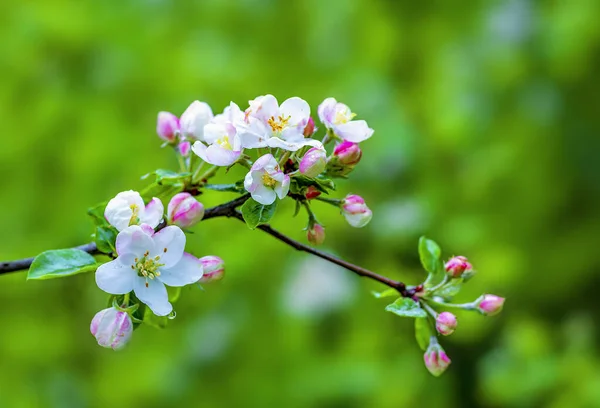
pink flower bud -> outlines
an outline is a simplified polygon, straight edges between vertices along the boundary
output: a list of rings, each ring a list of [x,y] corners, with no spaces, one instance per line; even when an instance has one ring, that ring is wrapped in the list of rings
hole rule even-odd
[[[309,138],[314,134],[316,130],[314,121],[312,117],[309,117],[307,124],[304,129],[303,133],[304,137]]]
[[[477,299],[477,309],[483,314],[488,316],[492,316],[498,314],[502,310],[505,298],[490,294],[486,294]]]
[[[306,191],[305,194],[305,196],[307,200],[311,200],[321,195],[321,191],[320,191],[316,188],[313,186],[309,186]]]
[[[307,229],[307,238],[309,242],[313,245],[320,245],[324,242],[325,238],[325,230],[323,226],[319,224],[316,223]]]
[[[311,178],[315,177],[324,171],[327,163],[326,151],[322,148],[317,147],[313,147],[306,152],[299,165],[299,171],[306,176]]]
[[[112,307],[103,310],[97,313],[92,320],[90,327],[90,331],[95,337],[100,346],[117,350],[123,348],[129,341],[132,335],[133,330],[133,326],[131,318],[126,312],[122,312]]]
[[[457,320],[455,315],[449,312],[442,312],[437,316],[436,321],[436,328],[439,333],[445,336],[452,334],[455,330],[457,325]]]
[[[181,142],[178,146],[178,150],[181,156],[186,157],[188,157],[190,153],[191,149],[191,142],[187,141],[183,141],[185,142]]]
[[[181,228],[191,227],[200,221],[204,215],[204,206],[199,202],[190,194],[186,192],[182,192],[175,195],[168,204],[168,220],[169,224],[177,225]]]
[[[458,278],[466,271],[472,269],[472,266],[468,261],[466,257],[462,256],[455,256],[448,261],[445,265],[445,270],[447,271],[447,275],[451,278]]]
[[[359,163],[362,156],[362,152],[358,144],[347,141],[344,141],[335,147],[333,154],[337,159],[340,164],[348,166],[353,166]]]
[[[225,269],[224,262],[220,257],[216,256],[206,256],[199,259],[203,267],[204,272],[202,277],[199,282],[202,283],[206,283],[221,280],[224,276]]]
[[[352,226],[358,228],[363,227],[369,223],[372,217],[372,212],[366,204],[363,198],[357,195],[347,195],[342,202],[342,212],[348,223]]]
[[[424,355],[424,359],[425,365],[431,374],[437,377],[441,375],[448,367],[450,365],[451,361],[447,355],[444,350],[433,336],[427,350]]]
[[[180,131],[179,119],[171,113],[162,111],[158,113],[157,124],[157,133],[160,138],[170,143],[174,143]]]

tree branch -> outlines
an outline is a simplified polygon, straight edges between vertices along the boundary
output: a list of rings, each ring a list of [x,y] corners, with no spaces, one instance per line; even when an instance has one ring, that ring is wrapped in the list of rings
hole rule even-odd
[[[374,280],[397,290],[402,296],[409,297],[414,295],[414,291],[407,289],[404,283],[390,279],[374,272],[348,262],[299,242],[289,237],[267,225],[261,225],[257,228],[263,231],[282,242],[296,249],[319,257],[342,267],[360,276]],[[236,208],[243,204],[250,196],[246,194],[224,204],[206,209],[203,221],[209,219],[219,217],[232,217],[244,222],[242,215]],[[27,258],[19,260],[0,263],[0,274],[28,269],[35,258]],[[97,248],[95,243],[93,242],[75,248],[92,254],[96,254],[100,253]]]

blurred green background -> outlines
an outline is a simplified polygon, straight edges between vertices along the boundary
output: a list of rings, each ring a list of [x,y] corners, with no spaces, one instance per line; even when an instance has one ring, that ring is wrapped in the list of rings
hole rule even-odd
[[[0,3],[0,111],[3,126],[0,145],[1,209],[0,259],[6,260],[87,242],[93,229],[85,209],[126,189],[143,187],[138,177],[156,168],[175,168],[176,163],[155,137],[156,112],[166,109],[179,115],[195,98],[208,102],[217,113],[232,100],[244,107],[248,99],[270,92],[281,100],[296,95],[307,99],[314,109],[328,95],[345,102],[375,129],[375,135],[362,145],[365,156],[350,180],[339,183],[339,196],[351,192],[363,194],[376,216],[363,230],[350,229],[336,211],[323,204],[316,209],[329,234],[325,249],[361,265],[413,284],[423,279],[416,250],[418,235],[425,234],[441,243],[445,255],[467,255],[479,272],[458,300],[470,301],[485,291],[508,297],[504,312],[495,319],[461,313],[457,333],[442,342],[454,363],[441,379],[429,376],[413,338],[412,322],[383,311],[386,301],[373,299],[369,292],[382,287],[302,254],[234,220],[216,219],[199,224],[189,242],[196,255],[216,254],[227,260],[227,279],[204,290],[187,288],[177,306],[178,315],[167,330],[140,328],[125,351],[115,352],[98,347],[87,329],[92,316],[105,305],[105,295],[95,286],[93,275],[25,283],[25,272],[1,276],[0,407],[154,407],[177,406],[236,407],[399,407],[403,406],[600,407],[599,305],[600,159],[600,95],[598,84],[600,53],[600,2],[593,0],[549,1],[464,1],[432,2],[356,0],[126,1],[10,1]],[[280,209],[274,224],[297,239],[304,239],[303,218],[291,220],[291,205]],[[202,199],[207,207],[232,197],[213,192]]]

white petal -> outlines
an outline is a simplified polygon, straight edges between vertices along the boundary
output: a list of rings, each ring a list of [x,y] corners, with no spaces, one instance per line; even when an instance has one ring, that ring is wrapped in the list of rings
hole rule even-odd
[[[159,316],[165,316],[172,312],[172,306],[168,300],[168,294],[165,285],[156,279],[149,279],[147,280],[141,277],[135,277],[133,290],[138,299],[147,305],[153,312],[155,314]]]
[[[248,192],[252,192],[256,188],[258,181],[255,181],[255,178],[253,174],[255,173],[258,175],[259,172],[249,171],[246,175],[244,181],[244,187]],[[262,172],[259,173],[262,174]]]
[[[320,141],[312,139],[304,139],[300,141],[296,142],[292,142],[286,141],[276,137],[268,139],[267,143],[269,147],[279,148],[293,152],[298,150],[305,146],[319,147],[323,145]]]
[[[129,224],[133,214],[133,208],[137,208],[139,212],[144,210],[144,203],[142,198],[138,192],[130,190],[130,191],[121,192],[114,198],[110,200],[106,207],[104,215],[108,222],[120,231],[126,228]]]
[[[191,136],[199,140],[203,140],[203,136],[204,126],[209,123],[213,116],[210,106],[204,102],[194,101],[186,110],[182,115],[180,119],[180,125],[182,133],[186,136]]]
[[[284,175],[283,181],[281,183],[277,183],[274,190],[279,198],[282,199],[286,197],[289,191],[290,182],[290,178],[288,175]]]
[[[355,121],[351,121],[343,124],[337,125],[334,128],[335,133],[341,138],[348,141],[355,143],[359,143],[371,137],[374,131],[374,130],[368,127],[366,121],[362,120]]]
[[[204,128],[204,140],[209,144],[213,144],[219,139],[228,134],[225,123],[208,123]]]
[[[134,225],[126,228],[117,235],[116,244],[116,249],[119,256],[127,254],[132,254],[141,257],[147,251],[153,254],[154,250],[154,243],[152,238],[140,226]]]
[[[319,105],[318,110],[318,115],[322,123],[324,123],[327,127],[331,127],[332,124],[335,118],[335,109],[337,102],[335,98],[330,97],[326,99]]]
[[[159,279],[166,285],[175,287],[184,286],[198,281],[203,276],[203,269],[201,261],[194,256],[188,253],[184,253],[180,261],[172,267],[167,269],[160,269],[160,275]]]
[[[272,95],[266,95],[254,99],[253,101],[250,101],[250,116],[257,118],[261,121],[266,123],[269,118],[273,117],[277,117],[279,114],[279,108],[277,99]]]
[[[150,227],[155,228],[159,225],[163,218],[164,214],[164,207],[160,199],[154,197],[146,206],[140,216],[140,223],[144,224],[148,224]]]
[[[160,264],[164,264],[165,268],[169,268],[179,262],[183,254],[186,242],[186,238],[181,228],[174,226],[169,226],[157,232],[152,238],[155,246],[155,252],[151,252],[151,257],[160,256]]]
[[[236,124],[237,134],[243,148],[258,148],[267,146],[266,141],[271,134],[270,128],[267,129],[266,125],[255,118],[249,118],[250,122],[249,123],[243,122]]]
[[[253,164],[251,168],[251,171],[259,171],[268,168],[274,168],[277,164],[277,162],[273,155],[269,154],[265,154],[257,159]]]
[[[265,205],[269,205],[273,203],[276,199],[276,194],[274,190],[263,185],[264,184],[259,184],[254,190],[251,194],[252,198],[259,203]]]
[[[202,142],[198,141],[196,141],[192,147],[192,151],[204,161],[207,162],[208,160],[206,156],[206,151],[207,147]]]
[[[111,294],[125,294],[130,292],[133,288],[133,279],[137,276],[137,272],[131,269],[131,265],[122,263],[120,259],[118,258],[100,266],[95,273],[96,282],[99,288],[104,291]]]
[[[308,103],[304,100],[298,97],[293,97],[286,100],[281,104],[280,109],[281,114],[284,118],[290,116],[289,122],[290,126],[295,126],[301,123],[305,125],[307,121],[310,116],[310,107]]]
[[[239,157],[241,153],[240,151],[234,151],[224,148],[216,144],[214,144],[209,146],[206,150],[206,161],[211,164],[218,166],[229,166],[236,162]]]

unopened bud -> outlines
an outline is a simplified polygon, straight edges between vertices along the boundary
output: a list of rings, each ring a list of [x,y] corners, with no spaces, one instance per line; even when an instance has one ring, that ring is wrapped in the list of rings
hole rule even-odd
[[[211,255],[200,258],[200,261],[203,267],[203,275],[199,282],[202,283],[207,283],[215,281],[221,280],[224,276],[225,269],[224,262],[220,257]]]
[[[439,333],[445,336],[452,334],[455,330],[457,326],[457,320],[455,315],[449,312],[443,312],[437,315],[436,322],[436,328]]]
[[[303,133],[304,137],[309,138],[314,134],[316,130],[314,121],[312,117],[309,117],[307,124],[304,129]]]
[[[188,157],[190,153],[191,149],[191,142],[187,141],[186,141],[179,143],[178,148],[179,154],[184,157]]]
[[[167,142],[171,143],[175,142],[179,133],[180,129],[179,119],[171,113],[162,111],[158,113],[157,124],[157,133],[159,137]]]
[[[334,150],[333,155],[337,160],[340,164],[348,166],[353,166],[359,163],[362,156],[362,152],[358,144],[348,141],[344,141],[337,145]]]
[[[204,206],[199,202],[190,194],[186,192],[182,192],[175,195],[168,204],[168,220],[169,224],[177,225],[181,228],[187,228],[192,226],[199,222],[204,217]]]
[[[424,359],[425,365],[431,374],[437,377],[441,375],[448,367],[450,365],[451,361],[445,352],[441,345],[440,346],[435,337],[432,337],[429,345],[424,355]]]
[[[103,310],[97,313],[92,320],[90,327],[90,331],[95,337],[100,346],[117,350],[123,348],[129,341],[132,335],[133,329],[132,320],[128,314],[112,307]]]
[[[458,278],[462,276],[465,271],[472,270],[472,265],[468,261],[466,257],[462,256],[455,256],[448,261],[445,265],[445,269],[447,274],[450,278]]]
[[[487,316],[492,316],[498,314],[503,309],[503,305],[505,301],[505,298],[490,294],[486,294],[477,299],[477,309],[483,314]]]
[[[315,223],[307,229],[307,238],[309,242],[313,245],[320,245],[324,242],[325,238],[325,230],[323,226],[319,224]]]
[[[312,186],[309,186],[306,190],[305,194],[305,198],[308,200],[311,200],[321,195],[321,191],[319,191],[316,187]]]
[[[307,151],[300,162],[299,167],[299,172],[306,176],[313,178],[317,176],[325,170],[327,163],[326,151],[321,147],[313,147]]]
[[[363,198],[357,195],[347,195],[342,202],[341,206],[343,214],[349,224],[354,227],[359,228],[363,227],[369,223],[372,217],[372,212],[366,204]]]

